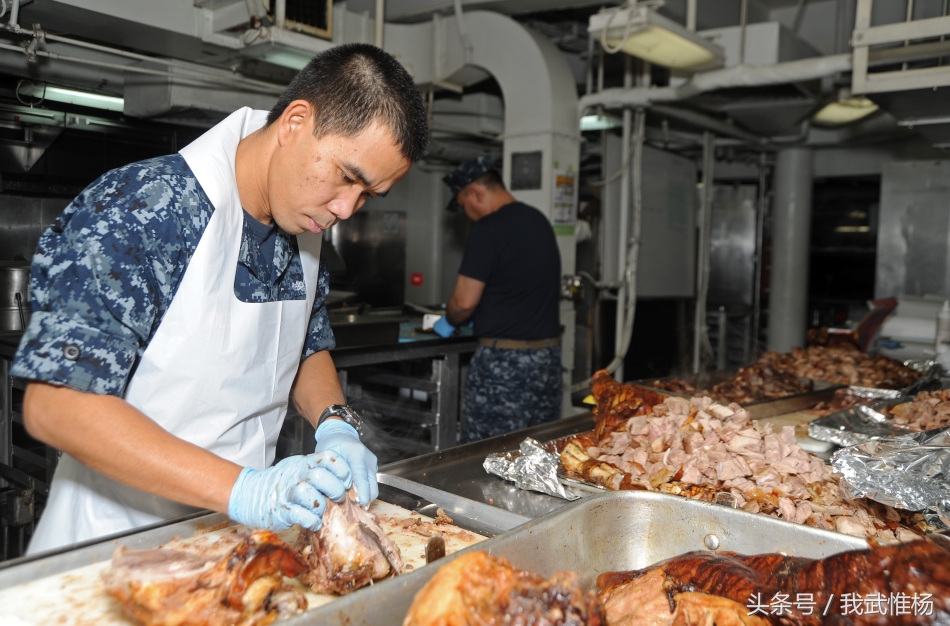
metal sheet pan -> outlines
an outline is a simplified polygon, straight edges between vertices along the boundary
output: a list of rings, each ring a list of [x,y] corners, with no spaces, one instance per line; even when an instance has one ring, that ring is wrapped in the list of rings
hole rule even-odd
[[[179,518],[26,557],[0,562],[0,590],[44,577],[62,573],[94,563],[109,560],[120,545],[133,549],[145,549],[157,547],[177,537],[189,537],[210,528],[226,525],[230,522],[225,514],[203,511]],[[484,504],[433,488],[424,488],[422,495],[412,481],[398,480],[380,476],[380,500],[429,517],[435,517],[440,507],[452,517],[454,526],[485,536],[495,536],[529,519],[503,510],[491,510]]]
[[[380,473],[400,477],[447,492],[531,518],[536,518],[551,512],[567,504],[567,500],[546,494],[519,489],[511,482],[486,472],[483,466],[486,455],[517,449],[526,436],[542,442],[577,433],[591,431],[594,427],[594,419],[589,411],[584,413],[510,433],[458,446],[385,465],[380,468]]]
[[[570,570],[577,572],[584,586],[592,589],[597,575],[605,571],[641,568],[688,551],[715,548],[749,554],[771,552],[818,558],[846,550],[866,548],[866,542],[859,538],[791,523],[726,507],[663,494],[644,492],[611,492],[603,495],[579,500],[547,515],[445,558],[450,559],[470,550],[481,549],[506,558],[517,567],[548,576],[557,571]],[[415,595],[438,569],[428,566],[396,578],[386,580],[282,623],[295,625],[312,624],[350,626],[387,626],[400,623]]]
[[[0,569],[0,625],[17,625],[57,623],[65,626],[82,624],[125,625],[131,623],[118,604],[107,595],[100,576],[110,563],[113,552],[120,544],[135,549],[153,548],[162,545],[186,545],[196,541],[213,543],[220,534],[228,533],[232,524],[225,515],[202,512],[193,516],[65,549],[7,562]],[[417,513],[430,519],[439,514],[439,509],[451,511],[452,525],[440,524],[436,527],[443,537],[445,552],[452,553],[525,522],[526,518],[430,488],[420,497],[390,485],[380,484],[380,498],[372,505],[389,537],[399,546],[405,565],[418,569],[424,567],[428,535],[402,523]],[[310,609],[335,602],[336,597],[306,591]],[[293,543],[296,533],[292,530],[278,533],[285,541]],[[469,509],[477,513],[478,520],[464,516]],[[492,526],[499,519],[504,527]]]

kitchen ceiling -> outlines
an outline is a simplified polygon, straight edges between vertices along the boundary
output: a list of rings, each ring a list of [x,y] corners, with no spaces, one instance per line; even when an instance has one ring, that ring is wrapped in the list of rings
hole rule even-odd
[[[0,52],[0,104],[29,107],[33,100],[16,89],[21,80],[44,82],[122,96],[128,87],[125,68],[157,58],[156,69],[188,74],[203,67],[202,78],[223,94],[232,91],[243,101],[268,100],[293,76],[293,71],[221,43],[227,38],[248,37],[248,7],[260,6],[257,0],[34,0],[20,3],[18,24],[26,30],[38,23],[50,37],[40,48],[65,57],[81,57],[90,64],[77,64],[42,56],[31,62],[19,47],[29,45],[29,37],[6,30],[0,37],[5,46]],[[650,113],[650,125],[695,134],[705,126],[736,129],[737,136],[793,138],[807,132],[807,119],[849,82],[848,73],[841,73],[819,80],[783,83],[761,87],[717,89],[666,105],[664,114]],[[749,28],[767,23],[778,24],[782,42],[755,54],[775,54],[774,63],[847,51],[856,0],[747,0],[746,15]],[[554,42],[571,63],[579,93],[585,93],[588,63],[587,25],[590,14],[621,3],[590,0],[462,0],[463,11],[486,10],[506,14]],[[906,137],[911,127],[898,125],[895,121],[931,115],[944,93],[937,91],[923,98],[916,91],[873,96],[882,108],[877,118],[891,118],[889,127],[878,119],[867,125],[877,140]],[[696,30],[716,32],[719,38],[735,37],[741,20],[743,0],[699,0]],[[385,3],[387,23],[411,24],[454,15],[455,3],[450,0],[390,0]],[[195,94],[195,106],[176,106],[150,119],[195,126],[207,126],[219,119],[226,104],[213,111],[199,105]],[[604,56],[604,87],[620,86],[623,74],[624,56]],[[349,0],[335,5],[353,15],[374,16],[376,0]],[[211,10],[217,26],[231,24],[210,38],[203,35],[195,8]],[[945,143],[950,125],[931,124],[912,128],[935,143]],[[896,3],[878,0],[875,15],[878,21],[896,21],[904,18]],[[660,9],[667,17],[684,23],[687,0],[668,0]],[[943,0],[916,0],[915,18],[939,14]],[[661,68],[653,68],[653,81],[660,86],[677,81]],[[0,2],[0,23],[9,20],[13,0]],[[850,141],[859,141],[861,122],[840,136]],[[496,90],[490,80],[467,87],[472,92]],[[438,92],[435,97],[457,97],[456,93]],[[830,130],[820,134],[827,142]]]

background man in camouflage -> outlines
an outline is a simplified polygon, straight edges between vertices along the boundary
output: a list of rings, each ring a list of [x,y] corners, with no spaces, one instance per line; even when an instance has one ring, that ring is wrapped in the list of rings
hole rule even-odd
[[[24,421],[30,435],[63,451],[44,512],[28,549],[31,553],[135,528],[202,508],[223,512],[244,525],[281,530],[295,523],[319,529],[326,498],[340,501],[352,485],[364,506],[377,496],[376,458],[361,442],[356,428],[334,415],[359,423],[339,405],[345,402],[328,350],[335,346],[324,305],[329,274],[319,261],[320,233],[353,214],[370,197],[385,194],[423,154],[428,140],[426,110],[410,76],[393,57],[370,45],[339,45],[315,57],[295,78],[269,113],[245,108],[234,113],[177,154],[146,160],[106,173],[78,196],[41,238],[32,267],[32,318],[16,355],[12,374],[30,380],[24,398]],[[317,428],[314,454],[286,458],[274,465],[276,442],[291,394],[299,413]]]
[[[460,207],[473,222],[454,291],[448,303],[446,315],[436,323],[435,330],[442,336],[450,336],[456,327],[471,319],[479,344],[469,366],[464,388],[462,410],[462,442],[470,442],[560,418],[562,381],[559,310],[561,264],[555,234],[549,221],[540,211],[516,200],[506,188],[487,154],[466,161],[443,179],[454,195],[447,209],[455,212]]]

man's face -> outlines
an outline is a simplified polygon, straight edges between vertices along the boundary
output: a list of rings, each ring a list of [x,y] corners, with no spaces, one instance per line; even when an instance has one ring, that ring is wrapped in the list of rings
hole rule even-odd
[[[306,115],[296,125],[290,124],[283,133],[279,153],[273,161],[268,177],[269,203],[272,218],[282,230],[293,235],[308,231],[319,234],[341,220],[349,219],[370,197],[385,195],[394,184],[407,173],[411,165],[394,142],[388,127],[376,122],[354,137],[330,135],[319,138],[313,137],[313,115]]]

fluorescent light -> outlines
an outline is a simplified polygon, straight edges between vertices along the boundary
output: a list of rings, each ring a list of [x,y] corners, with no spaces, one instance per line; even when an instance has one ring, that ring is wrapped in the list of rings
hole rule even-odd
[[[311,53],[280,44],[267,43],[248,47],[243,49],[241,53],[247,56],[277,65],[299,71],[305,67],[312,58],[314,53]]]
[[[266,53],[260,57],[263,60],[278,65],[299,71],[305,67],[312,57],[284,50],[275,49]]]
[[[586,115],[580,118],[580,131],[587,131],[604,130],[620,126],[622,122],[614,116],[606,115]]]
[[[878,105],[866,97],[845,97],[829,103],[812,117],[815,122],[831,125],[841,125],[856,121],[865,117],[878,109]]]
[[[31,97],[40,100],[47,100],[120,112],[124,110],[124,99],[117,97],[39,84],[24,84],[17,87],[17,94]]]
[[[847,226],[843,225],[841,226],[836,226],[834,230],[835,232],[844,233],[866,233],[870,232],[870,227],[865,225],[861,226]]]
[[[725,58],[722,48],[643,5],[607,9],[590,16],[588,31],[597,36],[608,51],[622,51],[655,64],[671,68],[696,71],[720,66]]]

